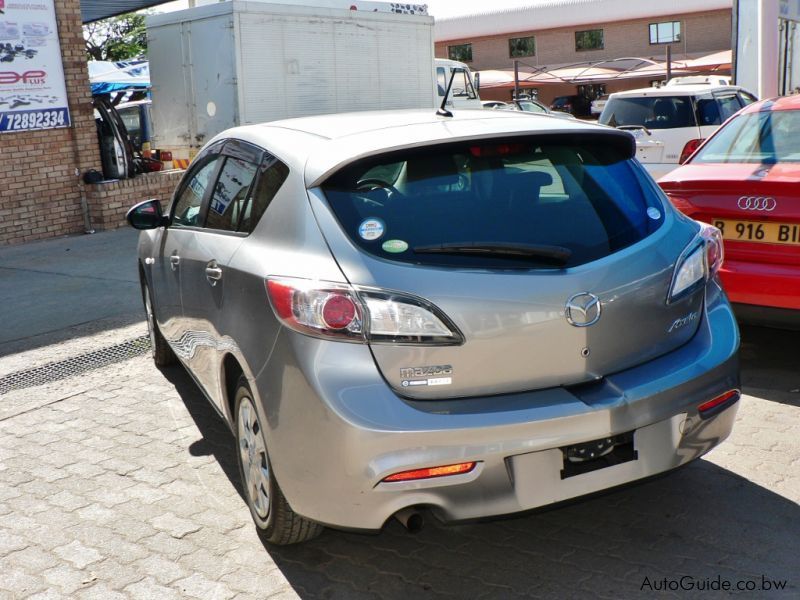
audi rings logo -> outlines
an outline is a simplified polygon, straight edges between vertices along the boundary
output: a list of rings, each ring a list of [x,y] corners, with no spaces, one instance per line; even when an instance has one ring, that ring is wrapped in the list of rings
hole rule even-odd
[[[738,199],[737,204],[738,208],[742,210],[771,212],[776,209],[777,205],[775,198],[769,197],[747,196],[743,196]]]

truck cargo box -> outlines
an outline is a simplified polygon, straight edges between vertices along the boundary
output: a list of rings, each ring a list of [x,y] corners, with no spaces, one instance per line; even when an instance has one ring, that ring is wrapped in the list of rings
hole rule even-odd
[[[152,87],[152,110],[156,147],[174,150],[177,156],[191,156],[212,136],[230,127],[300,116],[353,111],[429,107],[435,94],[432,72],[434,57],[432,16],[233,1],[147,17],[148,54]]]

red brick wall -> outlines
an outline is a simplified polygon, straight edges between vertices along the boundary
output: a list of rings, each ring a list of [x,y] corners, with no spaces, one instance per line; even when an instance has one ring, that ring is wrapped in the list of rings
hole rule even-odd
[[[96,229],[112,229],[126,225],[125,214],[130,207],[144,200],[155,198],[159,199],[165,208],[184,172],[182,169],[177,171],[158,172],[143,174],[131,179],[116,181],[85,186],[87,200],[89,207],[91,226]]]
[[[81,21],[79,0],[55,0],[56,12],[72,128],[0,134],[0,246],[84,231],[77,174],[90,169],[101,169],[91,101]]]

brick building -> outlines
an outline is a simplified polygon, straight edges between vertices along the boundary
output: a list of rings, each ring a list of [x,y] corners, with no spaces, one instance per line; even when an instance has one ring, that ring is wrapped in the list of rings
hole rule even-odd
[[[82,184],[81,175],[89,169],[102,170],[91,100],[87,61],[82,30],[82,7],[85,13],[88,4],[98,4],[97,18],[137,9],[157,2],[142,0],[115,0],[99,2],[72,0],[4,0],[5,17],[12,13],[16,4],[41,7],[42,12],[54,3],[67,99],[71,122],[69,127],[0,133],[0,245],[13,244],[85,231],[86,227],[99,229],[119,226],[124,218],[125,209],[137,200],[152,197],[166,198],[174,187],[177,175],[173,173],[155,173],[139,176],[127,181],[88,185]],[[15,63],[4,62],[0,71],[9,72],[17,68]]]
[[[436,24],[435,56],[468,62],[473,71],[492,69],[513,69],[514,59],[519,60],[522,71],[544,70],[583,63],[587,65],[627,57],[640,57],[664,62],[667,46],[671,47],[673,60],[689,59],[731,49],[732,0],[673,0],[666,2],[653,0],[532,0],[520,8],[486,11],[478,14],[438,20]],[[549,102],[554,96],[578,93],[578,82],[557,82],[536,86],[541,100]],[[648,85],[649,81],[644,77],[600,80],[593,82],[611,92]],[[482,90],[482,98],[509,99],[510,89]]]

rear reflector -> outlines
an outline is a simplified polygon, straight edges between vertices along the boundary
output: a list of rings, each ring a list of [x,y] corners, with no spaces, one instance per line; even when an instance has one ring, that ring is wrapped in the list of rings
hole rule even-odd
[[[698,409],[702,417],[710,416],[720,411],[739,400],[741,394],[739,390],[731,390],[711,400],[700,405]]]
[[[467,473],[473,470],[478,463],[474,462],[455,464],[400,472],[389,476],[381,480],[384,482],[396,482],[425,479],[454,475]]]

